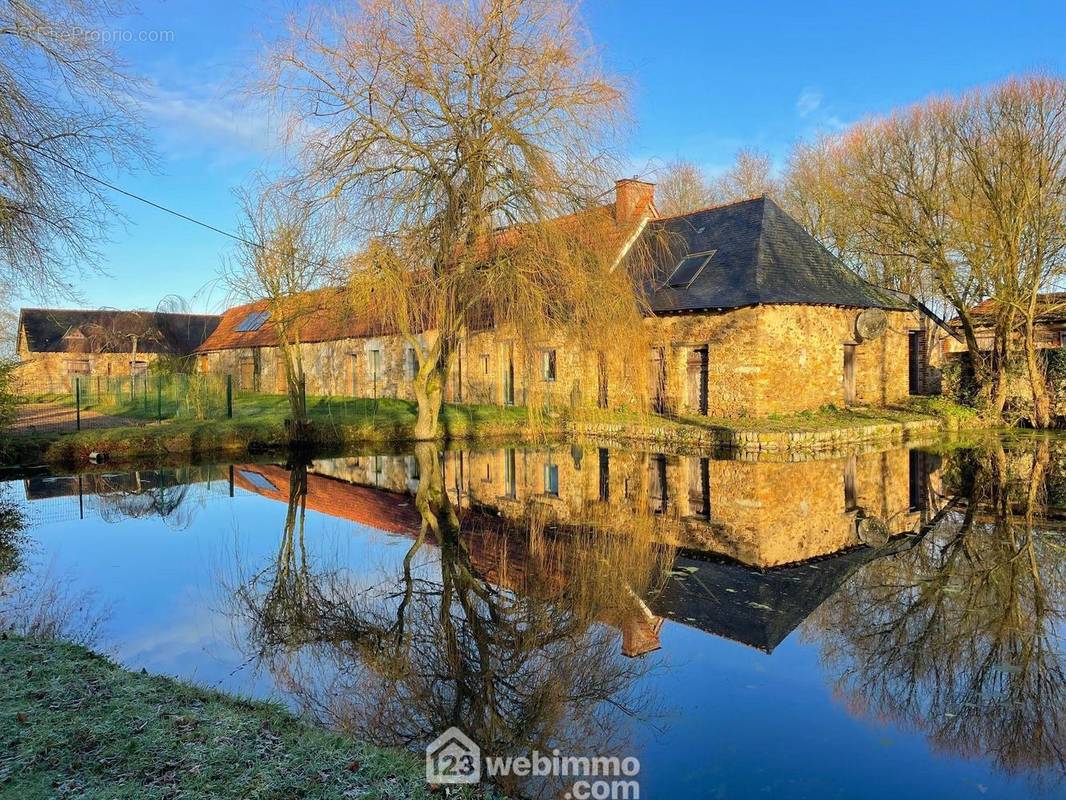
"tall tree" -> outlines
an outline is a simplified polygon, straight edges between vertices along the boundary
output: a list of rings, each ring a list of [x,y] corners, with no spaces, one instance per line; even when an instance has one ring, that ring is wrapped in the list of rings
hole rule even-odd
[[[259,188],[242,190],[238,195],[242,214],[238,229],[242,242],[224,269],[223,276],[233,293],[249,301],[263,301],[268,323],[277,338],[292,420],[291,435],[296,439],[303,437],[308,422],[305,375],[301,344],[305,327],[312,318],[337,305],[345,306],[335,287],[340,275],[334,253],[338,238],[337,218],[327,207],[309,202],[291,187],[281,188],[277,185],[267,185]]]
[[[715,177],[710,183],[710,190],[713,202],[728,203],[763,195],[777,194],[777,186],[772,160],[768,154],[755,148],[743,148],[736,153],[733,165],[723,173]]]
[[[290,110],[295,132],[304,137],[306,176],[324,195],[346,204],[371,246],[358,264],[350,284],[354,307],[378,313],[404,337],[417,356],[418,368],[412,384],[420,408],[414,436],[424,439],[437,436],[445,383],[463,335],[487,324],[517,329],[516,343],[532,343],[554,324],[598,332],[605,342],[618,341],[604,332],[637,325],[638,312],[628,277],[601,258],[608,220],[594,213],[581,224],[545,222],[596,205],[613,170],[612,145],[624,107],[622,86],[602,70],[574,5],[560,0],[369,0],[353,9],[324,9],[293,23],[291,39],[271,51],[266,84]]]
[[[658,174],[656,180],[656,208],[663,216],[672,216],[687,213],[713,203],[713,194],[706,175],[701,168],[691,161],[679,159],[666,165]]]
[[[98,262],[100,239],[117,212],[100,186],[85,175],[106,174],[145,163],[147,153],[136,114],[137,82],[130,77],[115,50],[102,37],[92,35],[125,9],[124,3],[107,0],[12,0],[0,4],[0,281],[26,292],[71,294],[70,273],[89,270]]]
[[[1032,333],[1040,306],[1037,296],[1055,283],[1063,268],[1064,182],[1066,178],[1066,83],[1058,77],[1035,76],[1015,79],[959,97],[931,99],[883,118],[860,123],[840,136],[795,150],[786,177],[785,201],[816,236],[874,280],[928,299],[931,294],[941,297],[956,314],[989,413],[1002,415],[1008,392],[1007,372],[1019,331],[1033,394],[1033,422],[1043,426],[1050,422],[1048,399]],[[991,317],[975,318],[972,307],[986,297],[995,300]],[[980,328],[991,330],[991,347],[984,350],[977,334]]]

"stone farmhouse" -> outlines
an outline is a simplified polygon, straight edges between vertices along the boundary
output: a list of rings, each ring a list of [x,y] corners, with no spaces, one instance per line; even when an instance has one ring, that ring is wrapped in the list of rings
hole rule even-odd
[[[617,182],[615,201],[599,210],[609,216],[616,235],[606,237],[618,251],[614,262],[624,267],[637,256],[653,259],[643,288],[651,312],[647,319],[653,345],[620,369],[644,372],[647,384],[639,399],[621,387],[633,385],[632,377],[562,339],[526,344],[541,352],[532,369],[517,362],[513,335],[491,328],[473,333],[461,344],[446,400],[523,405],[530,396],[570,406],[649,409],[660,413],[737,417],[800,412],[828,406],[882,405],[938,390],[936,320],[909,296],[872,286],[842,264],[767,196],[671,217],[659,217],[654,206],[654,185],[628,178]],[[301,343],[309,394],[413,398],[410,382],[417,368],[415,351],[370,309],[347,313],[343,299],[327,290],[304,327]],[[284,385],[281,362],[265,301],[227,309],[215,330],[196,350],[200,371],[233,374],[241,389],[281,393]]]
[[[103,379],[143,375],[152,363],[164,356],[188,356],[210,336],[218,324],[220,317],[213,315],[107,310],[75,310],[26,308],[21,310],[17,330],[18,380],[30,390],[68,392],[74,378]]]

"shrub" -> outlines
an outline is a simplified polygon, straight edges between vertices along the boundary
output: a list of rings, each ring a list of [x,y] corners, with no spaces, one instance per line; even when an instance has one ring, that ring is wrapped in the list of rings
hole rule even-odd
[[[942,394],[965,406],[974,407],[977,401],[978,391],[970,354],[965,352],[950,355],[946,357],[941,369],[942,389]]]
[[[17,399],[14,384],[14,370],[17,364],[16,362],[0,360],[0,429],[5,427],[15,418]]]

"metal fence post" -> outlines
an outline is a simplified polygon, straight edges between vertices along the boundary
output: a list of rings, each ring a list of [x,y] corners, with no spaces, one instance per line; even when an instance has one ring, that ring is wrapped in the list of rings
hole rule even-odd
[[[75,389],[76,411],[76,430],[81,431],[81,400],[80,381],[80,377],[76,376],[75,379]]]
[[[229,373],[226,377],[226,395],[227,415],[228,419],[233,417],[233,388],[232,375]]]

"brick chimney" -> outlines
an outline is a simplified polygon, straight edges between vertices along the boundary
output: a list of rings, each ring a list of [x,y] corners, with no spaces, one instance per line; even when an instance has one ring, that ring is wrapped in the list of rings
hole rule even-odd
[[[635,178],[624,178],[616,181],[615,219],[618,224],[626,224],[635,222],[645,215],[650,213],[654,202],[654,192],[655,184],[639,180]]]

